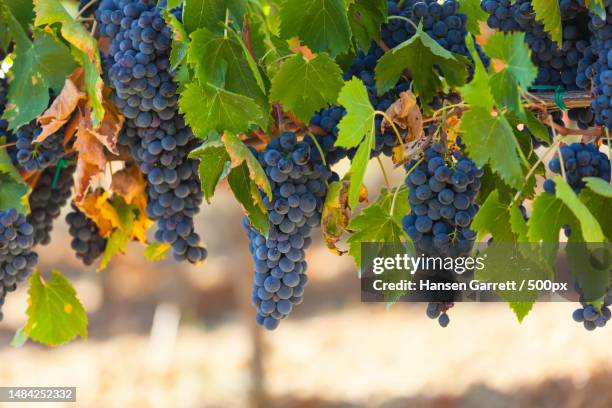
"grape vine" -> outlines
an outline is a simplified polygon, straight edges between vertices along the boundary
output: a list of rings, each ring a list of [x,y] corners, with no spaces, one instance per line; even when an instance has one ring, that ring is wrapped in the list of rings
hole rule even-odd
[[[65,210],[72,248],[83,264],[103,269],[134,240],[147,246],[143,255],[151,262],[171,257],[198,266],[208,257],[194,219],[220,189],[230,190],[242,208],[253,261],[253,299],[258,324],[271,331],[302,302],[307,279],[306,251],[319,231],[333,254],[353,256],[358,271],[365,272],[363,245],[387,243],[420,254],[454,260],[487,250],[499,243],[556,245],[560,257],[578,264],[559,242],[608,244],[612,237],[609,209],[611,193],[609,129],[612,125],[612,2],[517,0],[369,0],[218,2],[202,9],[194,0],[161,1],[145,0],[34,0],[31,13],[16,13],[0,4],[0,32],[0,300],[30,275],[30,286],[46,283],[37,270],[35,247],[52,241],[54,220]],[[590,331],[611,319],[608,298],[587,299],[590,275],[572,269],[581,304],[572,317]],[[444,328],[450,324],[449,310],[459,301],[434,293],[425,314]],[[495,294],[507,302],[521,321],[538,297],[518,301],[502,290]],[[31,315],[26,334],[46,344],[59,344],[69,338],[40,338],[31,328],[55,324]],[[459,271],[421,268],[416,272],[440,282],[455,282]],[[411,300],[406,291],[398,291],[382,296],[388,302]],[[372,187],[372,162],[380,171],[385,188]],[[83,320],[75,316],[70,338],[84,332]],[[403,185],[393,186],[392,169],[405,172]],[[508,271],[480,272],[478,278],[495,280]],[[598,286],[607,291],[611,285],[607,276],[597,276]],[[461,279],[477,276],[471,269]],[[476,249],[477,238],[486,244]]]

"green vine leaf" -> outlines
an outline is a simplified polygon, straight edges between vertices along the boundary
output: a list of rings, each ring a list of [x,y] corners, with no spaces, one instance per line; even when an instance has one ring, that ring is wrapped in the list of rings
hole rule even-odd
[[[577,220],[561,200],[552,194],[542,193],[533,201],[531,217],[528,222],[528,237],[530,242],[535,242],[554,243],[559,242],[559,232],[565,224],[571,225],[573,231],[572,236],[576,232],[574,226],[577,225]]]
[[[606,9],[603,0],[585,0],[585,4],[588,8],[590,12],[594,14],[599,16],[600,18],[605,19],[606,17]]]
[[[507,184],[514,188],[518,189],[523,185],[524,179],[519,152],[520,148],[514,134],[513,130],[508,121],[503,115],[492,116],[491,112],[479,107],[473,107],[463,115],[460,130],[463,134],[462,138],[472,159],[480,168],[488,163],[496,171]]]
[[[30,189],[28,185],[19,180],[18,181],[4,173],[0,173],[0,210],[4,211],[9,208],[13,208],[17,209],[19,213],[25,214],[30,212],[28,200]]]
[[[190,158],[195,158],[199,160],[199,172],[202,189],[206,201],[210,203],[215,191],[218,182],[222,179],[223,175],[229,171],[230,158],[224,146],[208,146],[204,145],[194,150],[190,153]]]
[[[18,47],[27,47],[32,45],[28,36],[29,28],[29,24],[33,21],[34,17],[32,2],[31,0],[5,0],[0,2],[0,22],[4,23],[0,25],[0,48],[5,49],[12,39],[16,43]]]
[[[612,211],[609,211],[610,205],[610,199],[612,196],[606,196],[605,194],[601,194],[590,188],[584,188],[581,192],[579,197],[581,202],[586,206],[591,214],[597,214],[597,220],[602,228],[607,242],[612,242]],[[592,178],[596,180],[602,180],[598,178]],[[608,186],[610,185],[604,182]]]
[[[81,303],[77,297],[76,292],[68,279],[57,270],[51,270],[51,280],[44,281],[40,275],[39,271],[35,270],[29,280],[30,285],[28,307],[26,312],[28,319],[24,329],[25,334],[31,339],[46,345],[55,346],[63,344],[79,336],[84,339],[88,338],[87,327],[88,321],[86,313]]]
[[[377,201],[371,205],[363,209],[362,213],[351,220],[348,226],[349,230],[354,231],[347,241],[349,245],[349,254],[354,260],[361,274],[361,260],[362,249],[361,244],[366,242],[388,244],[400,244],[406,241],[407,237],[403,230],[401,222],[401,213],[396,211],[392,214]]]
[[[183,25],[174,14],[165,9],[162,13],[167,25],[171,28],[173,36],[172,39],[172,44],[169,58],[170,66],[170,70],[175,71],[186,57],[189,47],[189,37]],[[168,4],[168,9],[171,9],[170,4]]]
[[[259,187],[271,200],[272,198],[272,193],[268,178],[260,163],[249,148],[235,135],[228,132],[225,132],[221,137],[228,155],[229,155],[231,162],[231,167],[234,168],[240,167],[241,163],[245,163],[249,172],[249,179],[253,181],[255,185]]]
[[[537,75],[537,69],[533,64],[531,60],[531,52],[525,41],[525,37],[524,33],[513,33],[511,34],[497,33],[489,38],[484,48],[486,53],[492,58],[498,59],[505,65],[504,69],[517,85],[526,91],[529,86],[531,86]]]
[[[308,61],[299,54],[297,54],[283,62],[278,73],[273,77],[270,97],[271,102],[279,101],[285,109],[294,113],[300,120],[307,123],[315,112],[335,102],[343,85],[341,68],[325,53],[320,53],[313,60]]]
[[[488,15],[480,6],[481,0],[459,0],[460,7],[460,11],[464,13],[467,17],[467,28],[470,33],[476,35],[480,35],[480,21],[486,21]]]
[[[246,9],[246,0],[184,0],[183,17],[184,26],[187,32],[191,33],[200,28],[205,28],[215,33],[223,33],[224,29],[223,24],[227,16],[232,17],[233,22],[237,22],[240,27],[242,23],[242,19]]]
[[[185,0],[167,0],[167,10],[171,10],[175,8],[180,6],[183,2]]]
[[[85,86],[88,97],[88,103],[92,110],[92,121],[94,128],[99,126],[104,116],[104,109],[102,103],[102,95],[103,83],[100,75],[102,71],[101,62],[96,39],[88,32],[80,22],[76,21],[59,0],[34,0],[36,14],[35,25],[40,26],[60,24],[62,37],[71,44],[71,50],[74,57],[85,70]],[[66,64],[65,60],[56,59],[51,64]],[[61,85],[67,75],[63,75]]]
[[[335,145],[349,148],[359,145],[351,164],[350,175],[349,200],[349,207],[354,209],[359,200],[364,177],[370,157],[370,153],[374,146],[375,138],[374,125],[375,111],[371,104],[364,84],[358,78],[354,78],[344,84],[338,99],[341,105],[345,107],[347,112],[338,125],[339,132]]]
[[[239,166],[232,168],[228,176],[228,182],[235,197],[242,206],[245,213],[248,218],[251,225],[263,236],[267,237],[270,226],[267,211],[263,203],[261,194],[257,186],[252,180],[250,176],[248,167],[246,162],[242,162]]]
[[[29,186],[23,182],[18,171],[13,165],[12,161],[6,149],[0,149],[0,187],[0,210],[4,211],[10,208],[16,208],[21,214],[29,213],[29,205],[28,198],[30,190]],[[0,136],[0,144],[6,143],[6,138]]]
[[[498,191],[493,191],[487,198],[475,216],[471,226],[472,229],[478,232],[478,237],[477,241],[481,242],[483,237],[490,232],[495,242],[516,242],[516,235],[512,232],[509,205],[500,201]]]
[[[488,72],[478,55],[476,51],[473,39],[469,35],[466,40],[466,45],[471,54],[474,59],[474,74],[472,80],[467,84],[460,88],[460,92],[463,98],[465,103],[472,107],[479,107],[489,112],[492,111],[495,105],[495,100],[490,88]]]
[[[509,302],[509,306],[514,313],[520,324],[532,309],[535,302],[529,302],[525,301],[523,302]]]
[[[600,178],[596,177],[587,177],[582,179],[588,188],[595,193],[601,196],[608,198],[612,198],[612,185],[604,180]]]
[[[250,64],[242,46],[234,37],[214,33],[205,28],[201,28],[191,34],[191,41],[187,57],[188,62],[193,66],[195,73],[201,84],[207,83],[224,90],[251,98],[267,111],[267,98],[257,78],[259,74],[256,67]]]
[[[180,110],[185,116],[186,122],[190,125],[197,136],[202,139],[206,137],[213,131],[220,133],[227,131],[234,133],[246,132],[253,125],[266,126],[267,122],[266,115],[256,101],[251,98],[216,87],[209,84],[201,85],[195,80],[186,85],[179,99]]]
[[[413,36],[384,54],[380,59],[375,69],[376,85],[379,94],[385,93],[395,85],[406,68],[410,69],[412,76],[412,82],[414,93],[421,97],[422,102],[430,101],[437,90],[441,88],[442,84],[440,77],[440,70],[444,73],[445,81],[452,87],[459,87],[467,82],[469,60],[464,57],[450,52],[445,49],[423,31],[421,23]]]
[[[281,20],[280,33],[282,38],[287,39],[297,37],[305,43],[313,52],[327,52],[333,57],[340,54],[348,49],[351,32],[347,14],[346,0],[303,0],[301,1],[285,1],[281,4],[280,15]]]
[[[381,26],[387,19],[387,1],[383,0],[352,0],[349,5],[348,13],[350,26],[353,36],[360,48],[365,50],[370,47],[372,40],[377,41],[381,41]]]
[[[553,41],[555,41],[559,48],[561,48],[563,42],[562,33],[563,29],[561,19],[560,6],[558,1],[540,0],[533,0],[532,4],[535,14],[536,20],[543,23],[545,31],[549,34]]]
[[[555,176],[554,180],[556,187],[556,195],[569,209],[576,217],[581,225],[582,233],[585,242],[604,242],[605,240],[600,224],[584,204],[580,200],[566,181],[560,176]]]
[[[14,78],[9,85],[8,99],[3,116],[9,123],[9,129],[15,129],[33,120],[47,108],[49,103],[49,87],[58,93],[62,89],[65,79],[76,66],[67,47],[63,44],[53,35],[40,30],[34,30],[34,42],[24,47],[17,46],[16,51],[16,56],[13,68]]]
[[[335,146],[350,148],[359,145],[363,139],[373,133],[374,129],[373,122],[374,124],[375,111],[371,104],[365,85],[357,78],[353,78],[347,81],[341,90],[338,99],[339,103],[344,106],[347,112],[338,125],[339,131]]]

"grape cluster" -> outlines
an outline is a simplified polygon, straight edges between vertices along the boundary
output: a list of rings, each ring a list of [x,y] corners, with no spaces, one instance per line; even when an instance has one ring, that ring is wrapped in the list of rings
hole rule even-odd
[[[592,54],[591,59],[595,61],[587,68],[586,77],[590,75],[593,81],[593,90],[594,99],[591,106],[595,114],[595,122],[608,128],[612,128],[612,0],[605,0],[604,3],[606,7],[606,19],[592,13],[589,25],[592,32],[592,46],[591,50]]]
[[[72,204],[72,211],[66,215],[66,220],[69,226],[69,232],[72,238],[71,245],[72,249],[76,252],[76,256],[86,265],[90,265],[104,252],[106,245],[106,239],[100,236],[98,226],[75,206]]]
[[[272,199],[264,195],[264,203],[269,213],[270,229],[267,239],[253,228],[245,217],[244,225],[248,232],[250,242],[249,249],[254,259],[254,281],[252,300],[257,309],[256,321],[266,329],[273,330],[292,310],[294,306],[301,303],[307,279],[306,272],[305,250],[311,245],[310,235],[312,228],[319,226],[323,203],[327,190],[327,183],[336,176],[319,159],[314,153],[316,149],[308,140],[298,142],[294,133],[284,132],[270,143],[264,152],[257,155],[271,183]]]
[[[478,210],[478,205],[474,203],[477,194],[481,186],[480,178],[483,174],[483,170],[478,168],[470,159],[463,157],[457,151],[453,154],[457,162],[445,159],[445,150],[442,144],[437,143],[426,149],[423,163],[414,160],[407,164],[406,168],[409,173],[404,184],[409,187],[409,198],[411,210],[402,220],[404,229],[413,242],[418,252],[436,256],[460,256],[469,254],[476,238],[476,232],[469,227]]]
[[[53,227],[53,221],[60,215],[61,209],[66,203],[70,197],[73,183],[73,176],[75,169],[75,165],[70,165],[64,168],[59,169],[52,167],[43,171],[38,181],[29,197],[29,202],[31,211],[26,220],[34,227],[34,244],[47,245],[50,241],[50,233]]]
[[[455,305],[451,302],[429,302],[426,309],[426,315],[431,319],[436,319],[441,327],[447,327],[450,321],[447,311]]]
[[[525,33],[525,39],[532,52],[531,57],[538,70],[535,85],[561,86],[567,90],[588,89],[591,85],[586,79],[587,66],[590,66],[589,57],[591,53],[589,46],[588,12],[582,1],[564,0],[560,2],[560,10],[563,21],[562,44],[561,49],[546,32],[542,23],[536,19],[531,0],[520,0],[511,3],[510,0],[482,0],[481,5],[482,9],[489,14],[487,22],[490,27],[506,32],[521,31]],[[575,108],[569,110],[570,119],[575,120],[581,129],[586,129],[594,124],[594,114],[590,108]]]
[[[28,278],[36,264],[39,256],[32,249],[34,242],[34,229],[32,225],[26,221],[26,217],[18,212],[15,208],[10,208],[5,211],[0,211],[0,306],[1,306],[7,293],[15,290],[18,283],[23,281]],[[0,311],[0,320],[2,320],[2,315]]]
[[[345,108],[338,106],[333,106],[322,110],[314,114],[310,121],[310,127],[317,130],[318,142],[325,157],[326,163],[330,166],[336,163],[346,156],[347,152],[344,148],[334,146],[338,136],[338,123],[346,113]]]
[[[425,32],[444,48],[452,52],[472,58],[465,44],[465,39],[468,33],[467,28],[467,16],[459,11],[459,3],[454,0],[447,0],[440,4],[437,0],[430,0],[418,1],[410,0],[408,1],[388,1],[389,21],[381,27],[381,34],[383,43],[390,48],[394,47],[411,38],[416,32],[414,27],[422,21]],[[366,86],[370,100],[376,110],[385,111],[399,98],[399,94],[410,89],[411,80],[403,75],[391,90],[379,96],[376,89],[374,69],[378,61],[384,54],[384,50],[374,41],[367,52],[359,49],[350,67],[344,75],[346,81],[354,76],[360,79]],[[390,156],[393,148],[400,143],[392,129],[387,129],[384,133],[380,132],[381,117],[377,116],[376,121],[376,139],[372,155],[376,156],[381,153]],[[448,95],[441,95],[432,101],[432,107],[437,110]],[[484,63],[488,65],[488,60],[477,45],[476,47]],[[353,157],[356,151],[352,149],[348,151],[348,157]],[[405,21],[406,18],[412,22]]]
[[[113,60],[107,60],[108,77],[114,90],[113,101],[127,119],[119,142],[129,147],[132,155],[147,178],[149,183],[147,190],[149,200],[147,210],[148,215],[157,222],[156,241],[172,244],[174,259],[198,263],[207,257],[207,251],[200,244],[200,238],[195,231],[193,217],[198,211],[203,198],[199,181],[197,162],[188,158],[188,154],[199,144],[179,113],[177,87],[173,80],[174,73],[169,71],[169,58],[171,33],[155,3],[138,0],[103,0],[95,14],[100,26],[100,35],[110,37],[109,56]]]
[[[599,177],[609,182],[611,177],[610,159],[604,153],[600,152],[594,144],[590,143],[572,143],[574,144],[562,146],[560,149],[564,167],[566,180],[576,193],[579,193],[585,185],[583,177]],[[553,172],[558,174],[562,174],[561,163],[560,157],[554,157],[548,164],[549,169]],[[553,179],[547,179],[543,186],[545,191],[554,195],[556,189]]]
[[[603,306],[599,309],[583,300],[581,295],[581,307],[575,310],[572,315],[573,320],[579,323],[583,323],[584,328],[589,331],[593,331],[598,327],[604,327],[611,318],[612,314],[610,307],[612,304],[612,291],[608,291],[603,303]]]
[[[65,152],[65,148],[63,144],[64,135],[62,129],[46,138],[43,142],[35,143],[34,141],[43,130],[37,126],[36,121],[32,121],[18,129],[15,134],[16,142],[14,155],[18,165],[28,172],[33,172],[43,170],[56,164],[60,158],[64,156]]]

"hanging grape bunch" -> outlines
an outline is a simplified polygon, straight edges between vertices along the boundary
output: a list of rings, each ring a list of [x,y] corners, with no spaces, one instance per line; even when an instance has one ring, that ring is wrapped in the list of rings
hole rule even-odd
[[[177,86],[173,81],[174,72],[169,71],[170,41],[171,33],[161,14],[161,10],[152,2],[117,0],[104,0],[95,14],[100,26],[100,34],[111,39],[110,54],[114,61],[107,71],[114,90],[113,101],[128,120],[120,142],[129,147],[133,156],[150,183],[148,189],[149,202],[148,213],[151,218],[157,221],[158,229],[155,235],[155,240],[171,245],[176,259],[196,263],[205,259],[208,251],[200,245],[200,237],[194,230],[193,217],[198,211],[203,197],[197,171],[197,162],[186,157],[197,145],[194,136],[178,112]]]
[[[260,234],[245,220],[244,224],[250,240],[249,249],[254,259],[254,279],[252,299],[257,309],[256,322],[269,330],[277,328],[280,321],[289,315],[294,306],[301,303],[307,281],[305,251],[311,244],[311,230],[319,226],[323,202],[332,173],[322,162],[320,156],[313,145],[305,141],[298,142],[294,133],[284,132],[270,143],[264,152],[258,155],[263,168],[271,180],[272,198],[264,197],[264,202],[269,212],[270,231],[267,238]]]
[[[442,144],[436,143],[425,150],[422,161],[413,160],[406,167],[408,174],[405,184],[411,190],[409,196],[411,212],[403,218],[403,228],[415,244],[416,252],[441,256],[460,256],[470,254],[477,233],[469,228],[478,208],[474,202],[481,185],[480,178],[483,173],[474,163],[457,152],[451,155]]]
[[[598,177],[609,183],[611,178],[610,159],[603,153],[598,151],[597,147],[593,144],[589,143],[574,143],[570,145],[562,146],[560,150],[562,161],[557,157],[553,158],[548,165],[549,169],[554,173],[559,174],[565,173],[565,179],[575,192],[579,194],[585,185],[583,178],[588,177]],[[556,190],[554,181],[551,178],[544,181],[544,191],[554,195]]]

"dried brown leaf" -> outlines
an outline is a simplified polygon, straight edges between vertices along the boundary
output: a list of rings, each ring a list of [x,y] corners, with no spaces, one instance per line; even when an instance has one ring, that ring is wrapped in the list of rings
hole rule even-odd
[[[83,200],[93,178],[101,172],[96,165],[87,162],[83,160],[79,159],[76,165],[75,190],[75,199],[77,203]]]
[[[343,255],[347,251],[339,249],[336,244],[341,240],[343,233],[347,231],[346,227],[349,225],[351,211],[349,207],[348,200],[350,184],[349,180],[344,179],[330,184],[322,212],[321,221],[321,227],[323,235],[327,247],[333,253],[337,255]],[[359,196],[359,202],[367,202],[368,198],[368,193],[366,187],[362,185]]]
[[[147,184],[143,175],[136,165],[132,165],[126,167],[123,169],[114,173],[112,177],[111,189],[114,193],[123,197],[126,203],[136,206],[141,213],[146,213],[147,200],[146,189]]]
[[[54,100],[49,108],[38,118],[38,122],[43,130],[33,142],[42,142],[49,136],[55,133],[65,124],[70,120],[72,114],[75,110],[80,102],[86,99],[86,93],[79,89],[79,84],[76,82],[82,74],[77,72],[83,68],[77,68],[66,80],[63,88],[59,95]]]
[[[381,133],[384,133],[386,127],[391,125],[388,120],[392,121],[396,125],[403,129],[408,129],[410,134],[408,140],[415,140],[421,138],[423,134],[423,118],[422,113],[417,103],[416,96],[410,91],[405,91],[400,94],[400,99],[396,100],[385,112],[386,117],[381,121]]]
[[[86,195],[77,205],[81,211],[97,225],[101,236],[105,237],[109,237],[114,229],[120,227],[120,221],[119,216],[116,210],[108,199],[108,192],[103,192]]]

